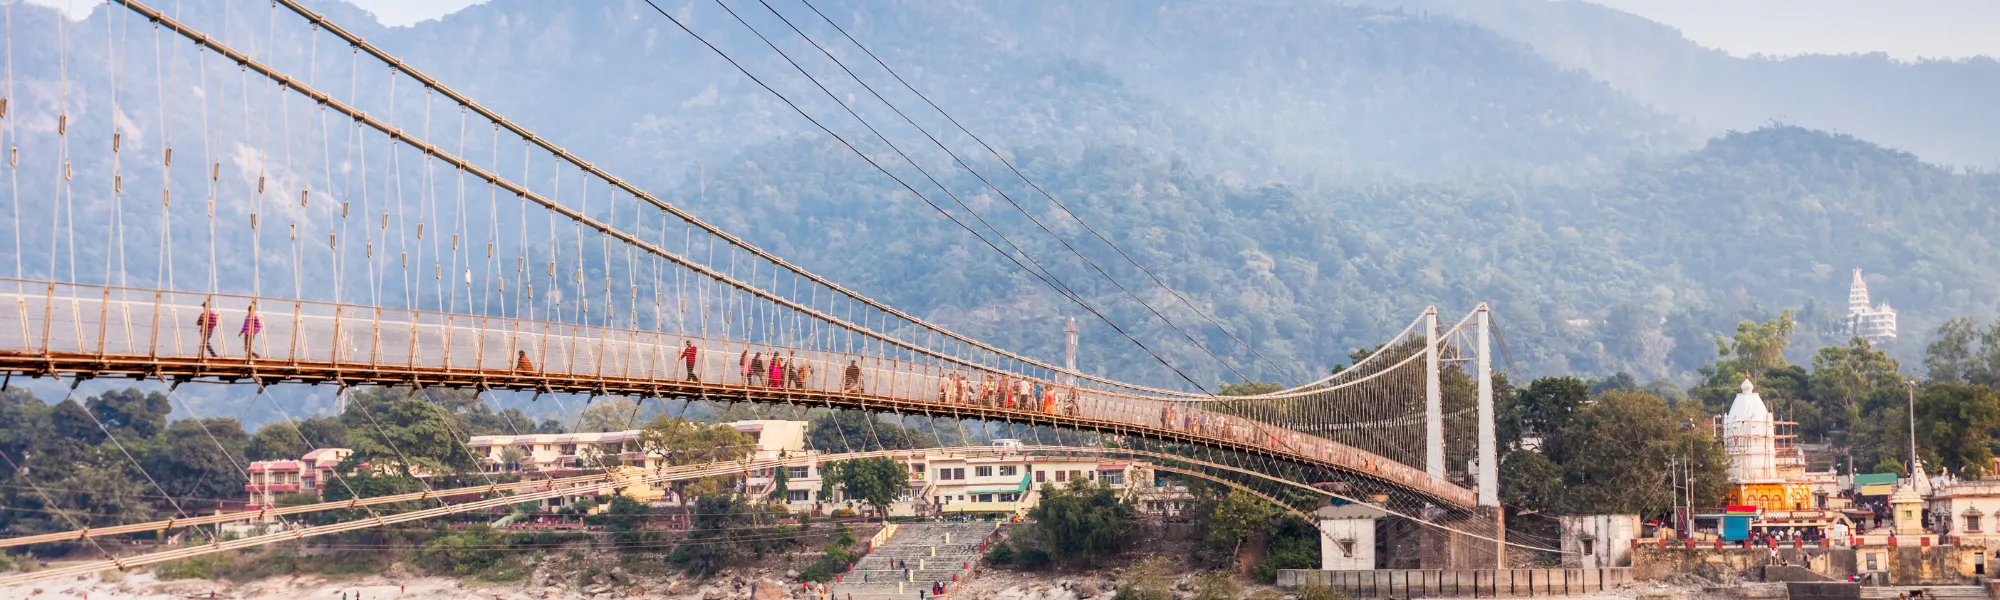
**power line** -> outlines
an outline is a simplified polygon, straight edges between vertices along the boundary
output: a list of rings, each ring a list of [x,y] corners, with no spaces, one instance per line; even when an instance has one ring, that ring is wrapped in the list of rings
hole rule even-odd
[[[733,58],[695,32],[651,0],[646,0],[649,6],[724,59],[740,72],[779,99],[827,134],[833,137],[857,156],[890,178],[961,227],[972,233],[992,249],[1004,255],[1019,268],[1030,273],[1060,292],[1061,288],[1035,272],[935,203],[902,179],[889,171],[857,148],[850,142],[813,117],[788,98],[750,72]],[[1080,305],[1139,347],[1188,383],[1200,390],[1205,395],[1213,395],[1206,388],[1173,366],[1160,356],[1086,303],[1079,301]]]
[[[1065,239],[1051,230],[1004,191],[1000,189],[927,130],[918,124],[901,109],[884,97],[842,62],[772,7],[764,0],[758,0],[764,7],[796,33],[838,66],[872,95],[953,158],[954,162],[996,193],[1042,231],[1054,239],[1073,255],[1077,257],[1133,300],[1220,364],[1243,381],[1250,382],[1250,378],[1211,351],[1204,345],[1143,299],[1130,290],[1093,261],[1082,254]],[[973,210],[967,205],[968,212]]]
[[[800,1],[838,31],[845,38],[866,54],[901,84],[943,116],[959,130],[976,141],[1025,183],[1046,198],[1099,240],[1110,247],[1128,262],[1151,278],[1155,284],[1168,292],[1191,310],[1221,331],[1234,342],[1249,350],[1259,359],[1277,369],[1288,378],[1296,382],[1296,377],[1283,367],[1265,357],[1253,347],[1241,340],[1220,323],[1195,306],[1181,294],[1169,286],[1157,275],[1139,263],[1123,250],[1096,229],[1092,227],[1079,216],[1020,171],[1014,164],[999,153],[990,145],[977,135],[972,133],[958,121],[924,94],[917,90],[892,68],[865,46],[853,37],[843,28],[822,13],[808,0]],[[1061,241],[1061,237],[1050,231],[1050,235]],[[1064,240],[1065,248],[1070,245]],[[1106,273],[1107,280],[1112,278]],[[776,14],[775,8],[771,11]],[[1093,261],[1092,266],[1097,267]],[[1012,198],[1007,199],[1012,203]],[[1125,289],[1120,285],[1120,290]],[[1113,279],[1114,284],[1118,283]],[[1016,208],[1020,208],[1017,203]],[[1091,262],[1086,258],[1086,262]]]

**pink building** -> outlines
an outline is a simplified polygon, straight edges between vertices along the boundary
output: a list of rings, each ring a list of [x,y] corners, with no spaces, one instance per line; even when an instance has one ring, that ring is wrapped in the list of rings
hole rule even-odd
[[[323,483],[333,478],[338,465],[347,457],[352,454],[352,450],[343,448],[323,448],[314,450],[304,455],[301,460],[275,460],[255,461],[246,468],[248,481],[244,489],[249,494],[248,509],[254,509],[273,506],[277,497],[288,494],[299,493],[318,495]]]

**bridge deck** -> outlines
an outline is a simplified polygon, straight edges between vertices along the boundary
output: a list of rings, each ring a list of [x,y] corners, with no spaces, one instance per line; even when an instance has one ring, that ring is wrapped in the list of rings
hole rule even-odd
[[[1329,468],[1385,482],[1458,508],[1474,505],[1473,492],[1380,455],[1297,431],[1201,408],[1205,403],[1028,379],[1051,393],[1034,400],[976,392],[982,380],[1023,376],[964,364],[890,359],[867,354],[527,319],[456,314],[305,301],[38,282],[0,281],[0,371],[42,376],[159,378],[271,384],[283,382],[435,386],[563,392],[621,396],[675,396],[802,405],[1071,428],[1207,446]],[[781,352],[799,375],[745,374],[744,355]],[[969,398],[945,393],[950,376],[968,377],[976,386]],[[247,344],[241,334],[254,301],[259,331]],[[198,322],[206,301],[218,323],[206,336]],[[692,370],[680,357],[687,340],[698,348]]]

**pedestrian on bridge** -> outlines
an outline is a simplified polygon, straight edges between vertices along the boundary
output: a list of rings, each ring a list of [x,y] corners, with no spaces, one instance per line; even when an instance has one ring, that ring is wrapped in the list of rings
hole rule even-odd
[[[849,364],[845,369],[843,377],[843,390],[845,393],[856,394],[863,393],[862,378],[862,370],[858,365],[858,361],[851,359]]]
[[[515,366],[516,371],[521,372],[532,372],[534,369],[533,365],[526,352],[523,350],[517,352],[517,360]]]
[[[758,385],[757,380],[763,377],[765,372],[765,362],[761,352],[756,352],[752,357],[748,367],[745,372],[745,384],[749,386],[754,386]]]
[[[801,371],[795,351],[788,350],[785,362],[786,368],[784,375],[785,377],[785,386],[789,388],[803,388],[804,386]]]
[[[252,300],[247,309],[239,334],[243,338],[246,357],[251,358],[262,358],[254,350],[255,338],[261,334],[262,327],[260,318],[257,314],[256,301]]]
[[[197,315],[196,323],[201,338],[202,350],[205,356],[221,357],[219,353],[214,349],[212,337],[219,326],[219,315],[210,308],[209,301],[204,300],[201,307],[201,314]]]
[[[771,357],[767,382],[770,387],[779,388],[784,387],[784,363],[774,349],[773,357]]]
[[[686,370],[686,380],[692,382],[700,382],[696,372],[697,354],[698,350],[691,340],[687,340],[680,356],[685,364]]]

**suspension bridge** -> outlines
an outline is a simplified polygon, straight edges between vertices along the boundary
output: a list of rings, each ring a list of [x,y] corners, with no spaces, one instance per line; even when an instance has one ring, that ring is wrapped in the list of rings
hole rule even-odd
[[[957,422],[1001,423],[1089,434],[1097,446],[1033,446],[1032,451],[1139,458],[1251,492],[1303,516],[1331,501],[1368,503],[1483,552],[1454,552],[1452,561],[1494,564],[1508,543],[1499,519],[1489,312],[1483,305],[1449,322],[1427,308],[1354,366],[1271,393],[1219,397],[1160,358],[1187,385],[1183,390],[1116,380],[1014,353],[897,309],[786,261],[598,167],[291,0],[213,15],[221,36],[136,0],[116,0],[88,20],[35,22],[57,32],[55,46],[23,54],[10,33],[0,118],[13,210],[14,277],[0,279],[0,371],[13,378],[128,379],[177,384],[405,386],[631,398],[680,398],[846,410]],[[9,577],[9,583],[123,568],[568,494],[605,481],[603,474],[556,482],[538,481],[297,507],[284,514],[363,509],[368,517],[304,530],[130,556]],[[0,547],[157,531],[273,516],[267,509],[0,539]],[[874,453],[734,461],[653,471],[649,483],[722,475]],[[994,247],[1092,314],[1100,313],[1052,275]],[[384,515],[370,507],[466,496],[478,499]],[[938,208],[984,242],[987,235]],[[23,10],[8,4],[10,32]]]

